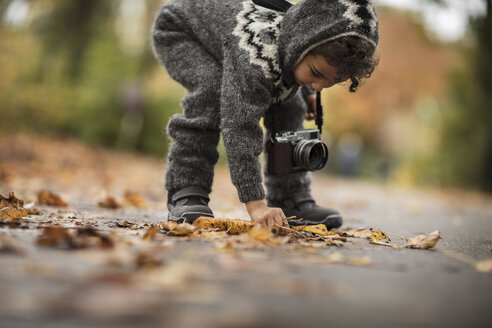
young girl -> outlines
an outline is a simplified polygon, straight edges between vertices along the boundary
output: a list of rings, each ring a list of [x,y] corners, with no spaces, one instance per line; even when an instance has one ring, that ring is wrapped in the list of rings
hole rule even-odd
[[[224,140],[232,181],[237,189],[240,201],[244,203],[252,220],[265,224],[287,225],[286,215],[303,218],[302,224],[326,224],[327,228],[339,227],[343,223],[340,214],[333,210],[317,206],[310,193],[310,179],[308,173],[298,173],[280,177],[265,174],[268,206],[265,201],[260,164],[258,158],[263,148],[263,132],[259,121],[263,117],[267,130],[272,129],[273,103],[280,102],[275,119],[276,130],[284,131],[301,129],[304,118],[312,119],[314,115],[313,92],[350,80],[350,91],[355,92],[361,78],[369,78],[377,62],[374,55],[378,40],[378,24],[374,7],[369,0],[302,0],[284,11],[265,8],[250,0],[171,0],[162,7],[157,16],[153,32],[154,51],[172,78],[184,86],[188,92],[182,100],[183,114],[173,115],[168,126],[168,132],[173,141],[169,151],[165,186],[168,191],[169,219],[191,222],[199,216],[214,216],[208,205],[214,166],[218,159],[217,146],[221,132]]]

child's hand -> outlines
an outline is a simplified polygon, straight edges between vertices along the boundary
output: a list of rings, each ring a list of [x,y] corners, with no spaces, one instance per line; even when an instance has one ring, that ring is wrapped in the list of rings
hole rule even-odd
[[[307,96],[306,100],[307,104],[307,112],[305,118],[307,120],[311,120],[315,119],[316,115],[316,95],[315,93]]]
[[[280,208],[267,207],[263,200],[255,200],[246,203],[247,209],[252,221],[257,222],[264,225],[271,226],[275,225],[288,227],[288,223],[285,215]]]

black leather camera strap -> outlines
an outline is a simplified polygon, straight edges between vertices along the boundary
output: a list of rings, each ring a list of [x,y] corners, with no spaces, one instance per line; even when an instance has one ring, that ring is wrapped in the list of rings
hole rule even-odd
[[[283,12],[287,11],[292,5],[292,4],[284,0],[253,0],[254,3],[260,6],[270,9]]]
[[[315,122],[319,130],[321,136],[322,132],[322,127],[324,122],[323,117],[323,108],[321,102],[321,94],[320,92],[316,92],[316,117]]]

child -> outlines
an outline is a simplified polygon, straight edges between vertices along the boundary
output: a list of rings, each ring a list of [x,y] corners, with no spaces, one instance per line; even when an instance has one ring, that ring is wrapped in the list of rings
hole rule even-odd
[[[200,216],[214,217],[208,205],[214,167],[218,159],[217,145],[222,132],[232,181],[252,220],[267,225],[288,225],[286,217],[295,216],[303,219],[302,224],[325,224],[329,229],[342,225],[341,215],[333,210],[317,206],[310,193],[310,179],[308,173],[299,173],[282,176],[265,175],[268,205],[264,201],[265,195],[258,158],[263,148],[263,132],[259,122],[263,116],[268,135],[272,127],[273,103],[279,102],[275,123],[277,131],[301,130],[304,118],[312,119],[314,115],[313,93],[347,80],[351,82],[350,91],[355,92],[361,78],[369,78],[377,62],[373,57],[378,40],[378,25],[374,8],[370,0],[302,0],[284,12],[265,8],[249,0],[171,0],[162,7],[157,16],[153,32],[154,51],[172,78],[182,84],[188,91],[181,103],[185,113],[172,116],[168,126],[168,134],[175,140],[170,147],[165,185],[168,192],[169,219],[190,222]]]

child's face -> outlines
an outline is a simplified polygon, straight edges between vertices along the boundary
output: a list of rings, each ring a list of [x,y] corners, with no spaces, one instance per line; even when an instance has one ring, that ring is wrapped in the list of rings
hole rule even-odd
[[[343,81],[341,77],[338,76],[336,67],[329,65],[323,56],[317,55],[308,55],[294,68],[294,76],[298,84],[306,87],[311,90],[321,91],[324,88],[328,88]]]

